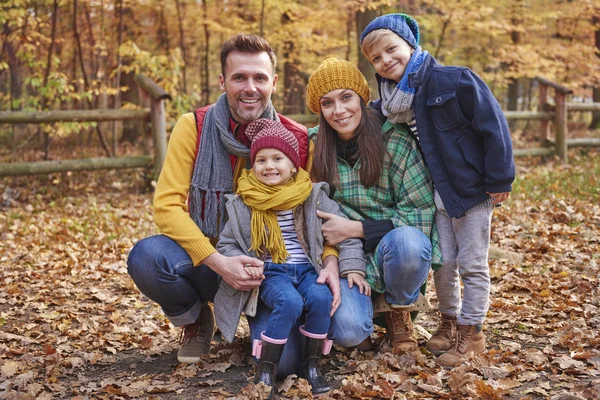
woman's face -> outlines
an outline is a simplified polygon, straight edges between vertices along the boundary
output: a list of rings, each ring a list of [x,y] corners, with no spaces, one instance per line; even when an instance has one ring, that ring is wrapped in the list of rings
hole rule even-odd
[[[341,140],[346,141],[350,140],[354,135],[362,119],[361,98],[357,93],[350,89],[336,89],[325,94],[320,100],[321,111],[325,119],[329,124],[338,134]]]

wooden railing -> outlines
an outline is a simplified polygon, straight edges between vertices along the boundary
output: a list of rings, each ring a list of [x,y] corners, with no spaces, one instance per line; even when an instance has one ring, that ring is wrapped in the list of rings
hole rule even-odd
[[[70,171],[133,168],[153,167],[157,177],[165,160],[167,143],[164,101],[172,97],[148,77],[138,74],[135,78],[140,91],[142,110],[74,110],[19,112],[0,112],[0,124],[39,124],[55,122],[110,121],[118,121],[138,119],[151,121],[154,146],[154,157],[150,156],[96,158],[50,161],[7,163],[0,163],[0,176],[7,176],[28,175]]]
[[[153,167],[158,177],[166,156],[167,143],[166,130],[172,128],[173,123],[166,123],[164,101],[172,97],[149,78],[143,75],[136,75],[135,80],[139,86],[142,110],[79,110],[24,112],[0,112],[0,124],[16,124],[31,123],[36,124],[73,121],[119,121],[136,119],[149,120],[152,127],[155,155],[151,156],[95,158],[72,160],[29,162],[17,163],[0,163],[0,176],[28,175],[70,171]],[[591,138],[579,139],[568,139],[567,112],[600,111],[600,103],[568,103],[565,98],[573,91],[541,77],[536,77],[539,87],[539,111],[503,111],[507,120],[539,120],[540,148],[514,149],[514,157],[556,154],[562,160],[567,161],[567,147],[584,146],[600,146],[600,139]],[[318,123],[318,114],[297,114],[287,116],[301,124],[314,125]],[[554,105],[550,105],[548,101],[549,88],[554,90]],[[554,129],[554,138],[551,138],[551,123]]]

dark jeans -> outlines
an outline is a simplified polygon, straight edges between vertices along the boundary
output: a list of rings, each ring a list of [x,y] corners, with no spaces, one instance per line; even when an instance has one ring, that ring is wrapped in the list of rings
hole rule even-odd
[[[262,300],[272,311],[264,334],[273,339],[287,339],[292,328],[305,311],[305,331],[316,334],[327,334],[329,329],[331,319],[330,314],[333,297],[329,288],[326,284],[320,284],[316,283],[318,276],[315,269],[310,263],[294,264],[278,264],[267,262],[264,267],[265,278],[260,287],[260,296]]]

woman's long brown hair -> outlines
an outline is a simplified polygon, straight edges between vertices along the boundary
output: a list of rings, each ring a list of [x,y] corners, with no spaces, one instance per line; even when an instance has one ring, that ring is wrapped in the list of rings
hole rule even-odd
[[[360,182],[367,188],[376,184],[379,180],[385,155],[384,140],[380,122],[373,110],[367,108],[364,101],[360,99],[362,114],[361,121],[357,128],[354,136],[357,140],[358,148],[358,157],[360,161]],[[341,189],[337,167],[336,139],[339,134],[328,124],[321,111],[320,116],[319,129],[315,146],[311,176],[314,182],[324,181],[337,189]]]

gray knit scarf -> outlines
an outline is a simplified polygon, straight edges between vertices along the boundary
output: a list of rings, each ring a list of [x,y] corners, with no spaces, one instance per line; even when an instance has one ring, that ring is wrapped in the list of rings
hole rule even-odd
[[[417,71],[425,59],[428,55],[428,51],[422,51],[420,45],[413,53],[404,73],[401,79],[398,83],[388,79],[383,79],[381,83],[380,88],[382,103],[382,113],[393,123],[406,123],[410,121],[414,118],[414,111],[413,102],[415,93],[415,89],[408,86],[408,77],[410,73]]]
[[[226,94],[222,94],[214,105],[207,110],[203,121],[201,139],[192,177],[189,198],[189,211],[192,219],[204,234],[208,237],[217,237],[224,226],[225,206],[225,200],[224,195],[233,192],[233,172],[229,154],[249,159],[251,150],[236,140],[234,135],[230,130],[230,109]],[[260,118],[280,120],[270,101]]]

